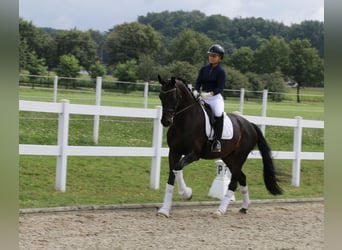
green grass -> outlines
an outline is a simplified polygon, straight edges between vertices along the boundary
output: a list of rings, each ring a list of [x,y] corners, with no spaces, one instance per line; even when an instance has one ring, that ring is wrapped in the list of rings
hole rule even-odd
[[[81,205],[162,202],[168,171],[168,163],[167,158],[162,158],[160,188],[156,190],[149,189],[151,160],[149,157],[68,157],[68,163],[66,192],[55,192],[55,185],[56,157],[42,156],[21,156],[19,158],[19,193],[20,207],[24,208]],[[101,117],[100,128],[99,145],[106,146],[139,146],[150,147],[152,143],[153,120],[149,119],[140,119],[113,117]],[[278,198],[323,197],[324,161],[302,161],[301,168],[301,187],[291,187],[291,175],[292,161],[286,160],[275,160],[276,165],[285,175],[281,185],[286,193]],[[19,117],[19,140],[21,144],[34,144],[55,145],[57,141],[57,114],[26,112],[21,111]],[[184,170],[185,179],[188,185],[193,188],[193,201],[205,201],[218,200],[207,196],[216,172],[216,165],[214,161],[201,160],[188,166]],[[292,118],[296,116],[301,116],[305,119],[324,120],[324,103],[319,101],[297,103],[287,100],[279,103],[269,102],[267,116]],[[82,115],[71,115],[69,135],[69,145],[94,145],[92,140],[93,126],[93,117]],[[262,161],[249,159],[244,167],[249,185],[251,199],[266,199],[277,198],[268,194],[264,186],[262,175]],[[266,137],[273,150],[292,150],[293,128],[266,126]],[[116,105],[136,107],[143,107],[143,96],[136,94],[128,96],[121,94],[105,93],[102,98],[102,105]],[[324,148],[324,131],[320,129],[311,129],[303,128],[303,151],[313,151],[322,152]],[[91,104],[95,103],[94,94],[65,91],[61,91],[59,99],[65,98],[72,99],[71,103],[78,103]],[[52,93],[51,100],[45,100],[49,92],[44,90],[21,88],[19,92],[20,99],[46,101],[52,101]],[[261,101],[251,100],[245,102],[244,115],[261,115]],[[232,98],[226,100],[226,112],[239,110],[239,101]],[[161,104],[156,96],[151,96],[148,106],[152,108]],[[181,197],[175,192],[174,201],[182,201]],[[235,196],[240,200],[240,195],[238,191]],[[162,144],[166,146],[165,135]]]

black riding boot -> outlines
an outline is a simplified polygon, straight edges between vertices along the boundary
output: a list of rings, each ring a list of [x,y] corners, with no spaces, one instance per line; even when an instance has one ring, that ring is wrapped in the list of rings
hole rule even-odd
[[[214,152],[221,152],[221,144],[220,140],[222,136],[223,126],[223,115],[220,117],[215,117],[214,132],[214,137],[215,137],[211,147],[211,151]]]

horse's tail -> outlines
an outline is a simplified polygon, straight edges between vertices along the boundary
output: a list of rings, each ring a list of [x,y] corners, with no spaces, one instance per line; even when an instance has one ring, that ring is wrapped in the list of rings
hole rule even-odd
[[[257,133],[258,138],[257,140],[257,144],[262,157],[263,163],[263,170],[264,182],[267,189],[271,194],[275,195],[279,195],[283,193],[282,189],[280,187],[277,183],[278,180],[276,176],[276,172],[271,155],[271,150],[262,132],[258,126],[252,123]]]

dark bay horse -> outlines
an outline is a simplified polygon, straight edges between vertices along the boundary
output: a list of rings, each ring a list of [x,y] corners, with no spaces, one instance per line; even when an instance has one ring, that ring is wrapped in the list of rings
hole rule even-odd
[[[162,86],[159,95],[162,105],[162,117],[161,121],[162,125],[169,128],[167,134],[167,141],[169,148],[169,175],[165,191],[163,205],[158,211],[158,213],[168,217],[171,209],[174,184],[176,178],[179,194],[189,201],[192,197],[192,189],[186,185],[183,176],[183,167],[201,158],[206,159],[212,159],[221,158],[228,167],[231,173],[231,179],[228,190],[215,214],[219,216],[225,213],[237,187],[237,183],[239,183],[243,201],[240,213],[246,213],[249,203],[249,197],[245,173],[242,172],[242,167],[249,154],[254,148],[257,145],[262,156],[263,164],[263,175],[266,188],[271,194],[276,195],[282,194],[282,190],[277,183],[276,171],[271,156],[271,151],[259,127],[237,114],[227,114],[231,120],[233,125],[233,137],[228,140],[221,140],[222,148],[221,152],[211,152],[207,136],[205,132],[205,119],[200,102],[194,98],[191,91],[186,85],[183,80],[173,77],[169,80],[163,80],[158,74],[158,80]]]

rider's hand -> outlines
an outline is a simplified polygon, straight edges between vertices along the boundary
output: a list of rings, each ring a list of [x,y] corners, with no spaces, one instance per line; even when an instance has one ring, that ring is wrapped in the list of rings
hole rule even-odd
[[[211,96],[213,96],[213,93],[211,92],[202,92],[201,95],[201,97],[205,99]]]
[[[199,95],[199,93],[195,88],[192,93],[193,93],[193,94],[196,99]]]

